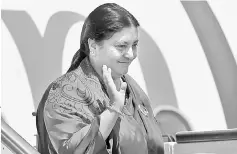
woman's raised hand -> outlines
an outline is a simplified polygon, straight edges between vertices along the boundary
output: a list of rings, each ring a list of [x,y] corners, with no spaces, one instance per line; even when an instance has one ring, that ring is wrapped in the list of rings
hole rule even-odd
[[[124,105],[125,99],[125,94],[127,86],[126,82],[123,82],[121,78],[120,81],[121,83],[120,90],[118,90],[117,91],[116,86],[112,78],[111,73],[111,69],[109,68],[105,65],[103,65],[102,69],[103,79],[106,86],[108,95],[109,95],[110,101],[112,101],[113,105],[115,105],[115,107],[119,109]]]

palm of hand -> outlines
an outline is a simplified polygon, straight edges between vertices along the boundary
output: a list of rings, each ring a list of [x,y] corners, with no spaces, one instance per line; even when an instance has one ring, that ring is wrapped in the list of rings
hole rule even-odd
[[[111,74],[111,70],[109,67],[108,69],[106,65],[103,65],[102,69],[103,77],[104,82],[106,86],[107,92],[109,96],[110,101],[115,105],[119,107],[123,106],[125,101],[125,93],[127,85],[126,82],[123,82],[121,78],[120,77],[120,81],[121,85],[119,90],[116,89],[116,86],[113,79],[112,78]]]

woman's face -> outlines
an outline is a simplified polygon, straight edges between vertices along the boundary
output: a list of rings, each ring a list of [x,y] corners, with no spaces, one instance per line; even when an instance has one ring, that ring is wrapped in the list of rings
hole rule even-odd
[[[111,68],[112,72],[112,78],[116,78],[120,77],[128,72],[128,68],[131,63],[137,56],[138,33],[138,28],[134,27],[127,27],[129,28],[124,28],[119,32],[115,33],[112,37],[108,39],[103,41],[100,46],[96,49],[95,60],[96,66],[102,68],[103,65],[107,65],[107,67]]]

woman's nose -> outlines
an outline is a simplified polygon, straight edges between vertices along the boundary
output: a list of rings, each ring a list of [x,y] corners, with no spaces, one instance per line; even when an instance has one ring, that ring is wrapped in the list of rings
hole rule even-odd
[[[135,57],[134,51],[133,50],[131,46],[127,52],[125,52],[124,57],[131,59],[134,59]]]

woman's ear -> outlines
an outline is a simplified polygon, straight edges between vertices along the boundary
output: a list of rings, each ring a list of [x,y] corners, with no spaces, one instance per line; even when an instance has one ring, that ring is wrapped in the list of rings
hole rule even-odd
[[[90,50],[89,54],[93,56],[95,55],[96,51],[97,45],[95,41],[96,40],[91,39],[90,37],[88,40],[89,51]]]

